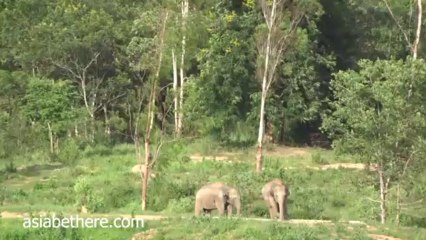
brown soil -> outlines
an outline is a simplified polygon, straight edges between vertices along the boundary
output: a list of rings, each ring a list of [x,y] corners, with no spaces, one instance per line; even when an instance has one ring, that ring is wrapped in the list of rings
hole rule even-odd
[[[278,146],[270,150],[265,149],[264,152],[265,156],[304,156],[309,155],[311,150],[308,148],[286,147],[287,146]],[[225,161],[229,160],[234,156],[237,154],[230,152],[224,152],[219,155],[211,156],[198,154],[198,153],[191,155],[190,158],[193,161],[199,162],[204,160],[208,160]]]
[[[198,154],[194,154],[190,156],[190,158],[191,160],[197,162],[202,162],[204,160],[212,160],[221,161],[225,161],[229,160],[229,156],[222,155],[220,156],[205,156]]]
[[[402,239],[389,236],[376,234],[369,234],[367,235],[375,240],[402,240]]]
[[[149,240],[154,238],[157,233],[157,230],[155,229],[150,229],[144,232],[138,233],[132,236],[131,240]]]
[[[265,150],[265,155],[268,156],[305,156],[311,154],[311,149],[309,148],[290,147],[282,146],[277,146],[270,150]]]
[[[329,164],[318,166],[320,167],[307,166],[304,168],[308,168],[318,170],[337,169],[342,168],[349,169],[362,170],[367,169],[371,171],[376,171],[377,169],[377,167],[373,165],[368,166],[368,165],[360,163],[335,163],[333,164]]]

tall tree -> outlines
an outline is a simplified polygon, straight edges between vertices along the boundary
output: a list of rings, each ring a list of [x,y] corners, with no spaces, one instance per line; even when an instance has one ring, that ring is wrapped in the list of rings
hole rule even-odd
[[[256,120],[249,119],[253,105],[252,98],[257,89],[255,76],[256,68],[256,57],[254,33],[260,19],[254,6],[239,6],[230,2],[223,2],[213,7],[205,22],[209,37],[205,46],[201,45],[201,49],[197,55],[200,73],[193,76],[187,84],[187,96],[185,104],[186,112],[186,122],[189,134],[205,137],[213,137],[220,142],[229,146],[253,144],[254,140],[255,129],[253,126]]]
[[[392,7],[389,0],[383,0],[384,3],[391,17],[394,21],[398,28],[401,32],[405,39],[406,43],[410,48],[413,59],[416,59],[418,54],[418,50],[421,34],[422,17],[423,13],[422,4],[422,0],[416,0],[417,18],[415,26],[416,26],[415,34],[413,42],[411,44],[410,38],[412,30],[408,28],[404,28],[403,26],[396,15],[392,9]],[[407,11],[408,13],[408,9],[406,9]]]
[[[50,144],[50,149],[51,153],[58,153],[59,149],[58,140],[59,142],[58,135],[67,131],[72,121],[76,118],[75,107],[77,98],[74,90],[69,81],[61,81],[55,82],[52,80],[39,79],[35,78],[29,82],[26,94],[22,101],[22,109],[25,116],[34,124],[41,124],[48,133]]]
[[[262,171],[263,145],[265,130],[265,106],[269,90],[272,83],[276,77],[276,69],[281,60],[282,56],[291,44],[293,40],[294,33],[303,15],[300,9],[293,5],[292,1],[282,0],[274,0],[270,1],[264,0],[259,0],[266,25],[266,40],[265,42],[264,35],[258,38],[258,47],[259,55],[263,60],[263,64],[258,70],[262,72],[261,77],[262,86],[261,89],[261,96],[259,118],[259,127],[257,141],[256,164],[256,172],[260,173]],[[281,24],[286,17],[290,17],[290,22],[288,27],[284,30],[281,29]]]
[[[182,31],[181,53],[180,72],[180,81],[179,102],[179,108],[177,131],[177,135],[180,135],[182,130],[182,123],[184,114],[182,109],[183,103],[184,94],[185,78],[184,68],[185,64],[186,45],[187,27],[187,21],[189,10],[189,4],[188,0],[183,0],[181,1],[181,5],[182,19],[181,17]]]
[[[136,91],[135,112],[129,114],[134,116],[132,124],[133,126],[133,138],[137,160],[141,165],[141,206],[142,210],[146,210],[147,204],[148,181],[150,176],[150,171],[158,154],[155,154],[154,160],[151,151],[152,145],[152,136],[154,127],[154,121],[156,114],[156,100],[158,96],[158,87],[164,52],[165,47],[166,27],[169,16],[169,12],[167,9],[157,8],[143,14],[140,19],[136,20],[133,32],[145,34],[141,36],[134,36],[128,48],[132,58],[135,58],[134,67],[137,72],[144,74],[148,74],[148,79],[140,79],[145,81]],[[141,145],[141,133],[143,134],[144,148],[144,155],[143,157],[140,149]],[[140,24],[145,22],[145,26]],[[142,128],[144,123],[145,129]]]
[[[325,117],[323,127],[334,140],[334,145],[337,151],[341,152],[350,153],[367,163],[371,163],[377,166],[380,212],[380,221],[384,224],[388,218],[388,198],[391,187],[396,186],[399,192],[399,185],[409,173],[420,169],[412,167],[424,164],[424,155],[426,122],[424,117],[425,99],[423,92],[426,87],[426,67],[424,60],[412,61],[379,60],[374,62],[363,60],[359,62],[360,70],[356,71],[350,70],[336,74],[335,78],[332,82],[332,88],[337,100],[331,103],[333,111]]]

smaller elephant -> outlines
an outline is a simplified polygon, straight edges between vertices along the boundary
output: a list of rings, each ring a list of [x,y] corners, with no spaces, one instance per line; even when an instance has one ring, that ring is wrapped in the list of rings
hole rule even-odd
[[[274,220],[277,216],[277,213],[279,213],[279,220],[288,220],[287,204],[287,200],[289,195],[289,188],[279,179],[274,179],[267,183],[266,183],[262,189],[262,195],[269,209],[270,218]]]
[[[239,191],[235,188],[228,186],[223,183],[219,182],[213,182],[215,183],[210,183],[204,186],[206,187],[215,188],[219,188],[227,192],[228,197],[227,206],[226,205],[228,216],[231,216],[235,207],[236,211],[236,215],[240,217],[241,209],[241,199]]]
[[[195,207],[195,216],[199,216],[203,210],[204,213],[210,213],[212,210],[217,209],[220,215],[224,215],[225,211],[227,211],[228,202],[229,200],[229,196],[228,192],[221,188],[209,187],[205,186],[200,189],[196,192]]]

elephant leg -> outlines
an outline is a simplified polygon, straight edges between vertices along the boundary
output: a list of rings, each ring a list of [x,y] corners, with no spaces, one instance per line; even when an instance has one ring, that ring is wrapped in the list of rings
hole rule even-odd
[[[228,217],[229,216],[231,216],[233,211],[233,209],[232,205],[228,205],[227,208]]]
[[[195,216],[200,216],[201,213],[203,209],[202,207],[201,200],[197,199],[195,205],[195,210],[194,208]]]
[[[219,215],[224,215],[225,209],[225,204],[219,201],[218,200],[215,204],[217,209],[218,209]]]
[[[276,217],[276,213],[277,215],[278,209],[275,201],[271,196],[268,200],[269,209],[270,217],[271,219],[275,219]]]
[[[283,206],[284,210],[283,208],[284,214],[284,219],[287,220],[288,220],[288,212],[287,199],[285,199]]]
[[[209,214],[210,215],[211,214],[211,210],[209,209],[203,209],[204,215]]]

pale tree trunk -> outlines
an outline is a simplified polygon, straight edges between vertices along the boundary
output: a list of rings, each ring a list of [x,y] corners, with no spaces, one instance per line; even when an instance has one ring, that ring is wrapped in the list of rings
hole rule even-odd
[[[83,100],[85,108],[90,118],[91,135],[90,137],[92,142],[94,141],[95,125],[95,113],[97,108],[95,106],[96,99],[99,87],[103,81],[103,79],[96,79],[95,86],[92,86],[92,88],[88,89],[87,82],[88,78],[87,77],[87,73],[91,66],[96,63],[101,53],[97,52],[85,66],[80,65],[77,60],[73,61],[66,61],[69,62],[73,62],[72,66],[63,65],[54,61],[54,65],[66,71],[72,80],[79,84],[81,96]],[[85,136],[87,139],[87,126],[85,122]]]
[[[385,177],[382,169],[379,169],[378,172],[379,176],[380,188],[380,207],[381,211],[380,214],[381,224],[385,224],[386,223],[387,215],[387,195],[390,178],[385,179]]]
[[[84,126],[83,125],[84,129],[83,128],[84,131],[84,137],[87,141],[88,137],[87,122],[86,118],[83,124]]]
[[[50,151],[52,155],[54,152],[54,145],[53,132],[51,126],[49,122],[47,122],[48,129],[49,133],[50,147]]]
[[[76,137],[79,137],[79,132],[77,124],[75,124],[74,127],[74,133]]]
[[[396,201],[396,216],[395,221],[398,226],[400,223],[401,204],[400,197],[400,185],[398,182],[397,186]]]
[[[181,135],[182,130],[183,114],[183,108],[182,110],[183,103],[184,87],[185,83],[184,68],[185,59],[186,43],[186,22],[189,10],[189,4],[188,0],[182,0],[181,4],[182,18],[182,37],[181,48],[182,46],[181,52],[180,73],[180,86],[179,107],[179,113],[178,120],[177,135]]]
[[[387,9],[395,23],[402,33],[406,42],[410,47],[411,48],[412,56],[414,60],[417,59],[418,50],[418,46],[420,41],[421,32],[422,18],[422,0],[416,0],[417,4],[417,26],[415,39],[413,43],[412,44],[409,38],[409,31],[404,29],[395,16],[389,3],[388,0],[382,0],[385,4]]]
[[[150,162],[150,144],[149,139],[145,139],[145,145],[144,143],[145,153],[145,157],[144,162],[146,163],[141,165],[142,185],[142,199],[141,206],[142,210],[146,210],[147,204],[147,199],[148,183],[149,173],[150,175],[149,167],[148,163]]]
[[[95,117],[91,102],[90,104],[89,104],[85,79],[84,76],[81,80],[81,88],[84,102],[86,110],[89,116],[89,122],[90,128],[88,132],[87,129],[87,124],[86,127],[86,138],[88,137],[91,142],[94,142],[95,126]]]
[[[156,85],[159,78],[160,71],[162,63],[165,33],[168,16],[168,11],[166,10],[164,18],[162,24],[162,28],[160,34],[160,39],[158,60],[157,67],[155,75],[155,78],[153,82],[149,100],[148,113],[148,120],[146,129],[145,134],[144,149],[145,147],[145,161],[143,167],[142,192],[141,206],[142,210],[146,210],[147,204],[148,180],[150,175],[151,159],[151,154],[150,150],[151,146],[151,135],[153,127],[156,93]]]
[[[413,59],[416,59],[417,57],[418,47],[420,40],[421,33],[422,17],[422,0],[417,0],[417,8],[418,12],[417,23],[416,37],[414,42],[413,45],[412,52],[413,50]]]
[[[177,62],[175,52],[173,48],[172,50],[172,54],[173,74],[173,92],[174,106],[174,110],[175,130],[176,135],[179,131],[178,127],[179,123],[178,118],[179,120],[178,112],[179,114],[179,110],[178,91],[178,79],[177,66]]]
[[[266,42],[264,38],[260,38],[257,42],[260,54],[264,56],[262,80],[261,103],[259,117],[259,127],[257,143],[256,164],[256,172],[259,173],[262,171],[263,157],[263,143],[265,131],[265,108],[268,92],[272,83],[275,79],[276,69],[279,63],[281,62],[283,54],[290,44],[289,40],[293,35],[298,25],[304,14],[302,10],[297,8],[291,0],[272,0],[272,6],[270,6],[270,0],[259,0],[264,18],[268,31]],[[285,11],[282,10],[286,6],[292,8],[291,24],[289,29],[285,33],[280,27],[280,25],[283,21]]]
[[[261,103],[260,114],[259,127],[257,143],[256,162],[256,172],[259,173],[262,171],[263,157],[263,141],[265,126],[264,120],[265,108],[266,97],[263,96],[263,92],[262,94]]]
[[[105,126],[105,130],[104,130],[107,137],[108,135],[108,138],[111,134],[110,124],[109,121],[107,109],[106,105],[103,105],[104,118]]]
[[[257,143],[256,162],[256,173],[262,173],[263,155],[263,141],[265,129],[264,114],[265,116],[265,107],[267,95],[268,77],[269,62],[270,54],[272,29],[273,27],[273,21],[275,17],[276,1],[274,0],[269,20],[265,14],[265,20],[267,21],[268,29],[268,33],[265,52],[264,72],[263,73],[262,82],[261,103],[259,117],[259,126]],[[270,75],[274,73],[269,73]]]
[[[54,135],[54,141],[55,145],[54,143],[55,154],[58,154],[60,152],[59,143],[59,139],[55,133]]]
[[[401,202],[401,189],[400,182],[398,182],[397,186],[396,203],[396,222],[398,226],[400,222],[400,215],[402,207],[401,205],[403,205]],[[412,152],[410,155],[410,157],[406,160],[401,174],[399,177],[399,181],[404,180],[403,179],[404,177],[409,165],[412,160],[412,158],[415,153],[416,152]]]

